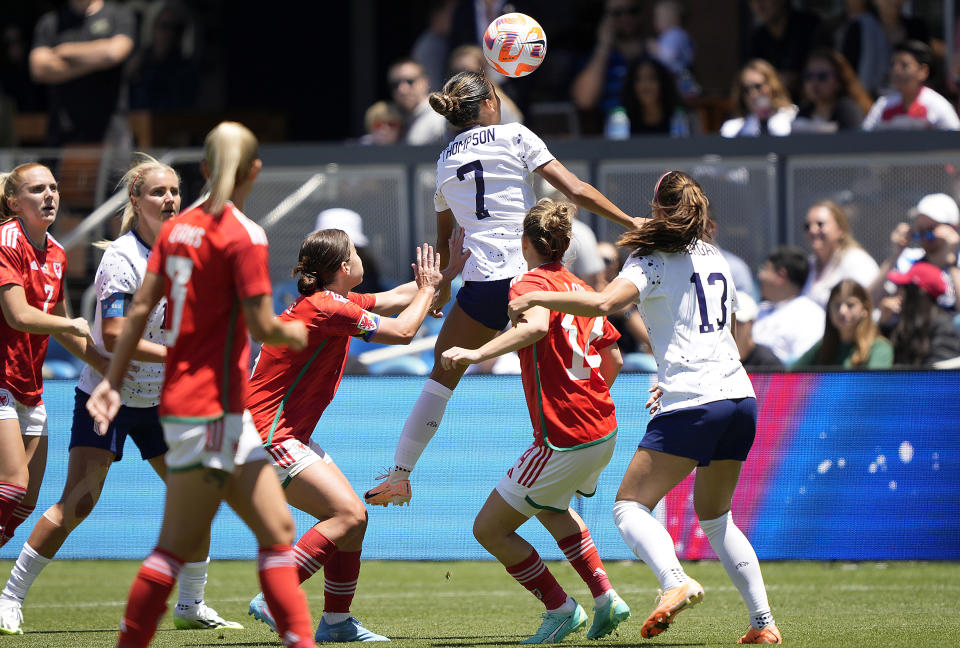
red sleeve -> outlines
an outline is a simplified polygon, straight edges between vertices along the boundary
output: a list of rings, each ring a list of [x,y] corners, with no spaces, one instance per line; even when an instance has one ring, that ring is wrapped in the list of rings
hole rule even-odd
[[[548,291],[553,289],[549,284],[541,278],[534,275],[525,275],[511,285],[509,293],[509,300],[513,299],[527,293],[541,290]]]
[[[260,244],[255,244],[248,239],[244,241],[242,238],[234,247],[232,259],[239,299],[246,299],[252,297],[272,294],[272,289],[269,275],[268,254],[268,246]]]
[[[620,339],[621,335],[613,325],[605,318],[604,320],[603,333],[601,337],[593,343],[593,347],[598,350],[605,348],[612,345]]]
[[[313,304],[315,311],[309,328],[330,336],[354,336],[368,333],[378,328],[379,317],[368,312],[352,301],[341,301],[329,298]]]
[[[361,308],[365,310],[372,310],[376,304],[376,297],[374,293],[360,293],[348,292],[347,299]]]
[[[15,247],[0,245],[0,286],[9,285],[16,285],[23,286],[25,273],[23,257],[19,250]]]
[[[166,239],[167,228],[163,227],[157,236],[153,247],[148,258],[147,271],[164,277],[163,266],[164,245],[163,244]]]

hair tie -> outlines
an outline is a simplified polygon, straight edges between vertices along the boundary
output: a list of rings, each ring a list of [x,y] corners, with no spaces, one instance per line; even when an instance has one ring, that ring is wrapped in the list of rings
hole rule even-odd
[[[673,171],[668,171],[661,175],[656,184],[654,194],[654,201],[656,201],[660,185],[665,177]]]
[[[131,182],[129,189],[129,195],[132,199],[134,189],[137,182],[147,169],[145,166],[134,178]]]

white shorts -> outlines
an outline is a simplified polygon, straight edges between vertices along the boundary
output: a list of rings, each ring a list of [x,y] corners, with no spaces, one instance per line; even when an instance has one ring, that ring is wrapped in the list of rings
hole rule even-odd
[[[495,487],[497,491],[509,505],[521,513],[531,517],[544,510],[563,512],[567,510],[572,496],[576,493],[589,498],[595,494],[599,477],[612,458],[616,442],[616,434],[599,443],[577,450],[557,451],[545,446],[531,445]]]
[[[292,479],[309,466],[318,462],[329,464],[333,463],[333,459],[317,444],[311,440],[307,445],[296,439],[287,439],[279,443],[264,446],[284,488],[289,484]]]
[[[48,436],[47,414],[43,402],[36,406],[27,406],[20,403],[15,399],[9,390],[0,388],[0,420],[8,420],[15,419],[19,420],[22,436]]]
[[[220,419],[199,423],[186,423],[163,421],[164,436],[168,449],[165,456],[168,468],[173,472],[188,470],[202,466],[232,473],[237,466],[256,461],[269,459],[261,444],[259,435],[248,412],[244,410],[243,414],[227,414]]]

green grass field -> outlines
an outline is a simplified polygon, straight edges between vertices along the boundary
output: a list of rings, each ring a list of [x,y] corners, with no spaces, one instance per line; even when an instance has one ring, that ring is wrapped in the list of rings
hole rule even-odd
[[[763,564],[771,605],[787,646],[892,647],[941,646],[960,647],[960,563],[830,563],[792,562]],[[536,631],[543,607],[493,562],[365,562],[353,613],[374,631],[392,637],[394,647],[490,646],[512,645]],[[139,563],[112,561],[54,561],[35,583],[25,606],[24,636],[0,636],[2,648],[112,646],[128,589]],[[707,588],[703,604],[682,613],[669,631],[652,640],[641,639],[640,626],[652,607],[657,582],[642,563],[608,563],[611,581],[635,613],[615,634],[598,642],[588,641],[582,632],[568,637],[563,645],[731,646],[747,628],[746,610],[718,562],[685,564],[688,573]],[[175,631],[168,613],[152,645],[160,647],[227,646],[233,647],[278,646],[277,636],[245,614],[249,600],[258,590],[253,563],[212,562],[206,599],[224,616],[245,623],[245,631]],[[592,618],[592,602],[585,587],[566,563],[549,563],[552,570],[570,594],[580,600]],[[316,622],[322,609],[322,579],[320,573],[305,585]],[[10,561],[0,562],[1,574],[9,574]]]

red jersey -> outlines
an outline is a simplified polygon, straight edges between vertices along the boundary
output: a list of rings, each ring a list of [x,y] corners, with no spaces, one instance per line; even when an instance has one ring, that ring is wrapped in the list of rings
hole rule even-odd
[[[617,428],[614,406],[607,385],[599,371],[601,359],[596,351],[616,342],[621,336],[606,319],[577,316],[551,311],[548,330],[545,336],[533,344],[519,350],[523,386],[534,431],[535,442],[562,451],[591,445],[611,435]],[[593,290],[558,262],[543,265],[516,278],[510,290],[510,299],[537,290],[561,292],[576,290]]]
[[[279,317],[284,320],[300,320],[306,325],[309,337],[307,347],[298,353],[286,348],[263,347],[252,376],[247,406],[264,443],[276,443],[293,438],[307,444],[323,412],[332,400],[341,380],[352,336],[360,336],[369,339],[379,327],[379,316],[367,311],[374,307],[376,300],[373,294],[349,293],[347,298],[324,289],[308,296],[301,296]]]
[[[264,230],[228,202],[220,216],[211,215],[198,206],[166,221],[159,232],[147,266],[148,271],[164,276],[167,301],[165,331],[168,348],[165,375],[158,412],[162,418],[189,422],[215,420],[227,413],[242,413],[245,403],[250,345],[240,300],[271,293],[268,265],[268,245]]]
[[[44,250],[37,249],[27,237],[22,224],[17,218],[0,225],[0,285],[22,285],[28,304],[46,313],[52,312],[55,305],[63,299],[63,277],[67,263],[65,249],[50,235],[46,233]],[[30,407],[42,404],[42,367],[47,350],[49,335],[25,333],[11,328],[4,317],[0,317],[0,388],[8,389],[19,403]]]

